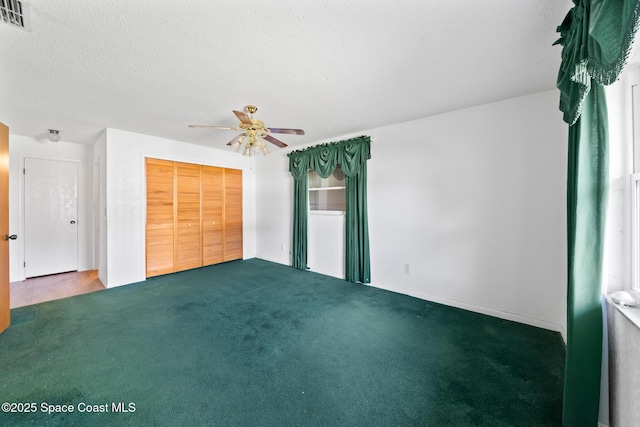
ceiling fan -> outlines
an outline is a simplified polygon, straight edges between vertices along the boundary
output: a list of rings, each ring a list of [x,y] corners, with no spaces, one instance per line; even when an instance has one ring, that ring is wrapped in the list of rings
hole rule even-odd
[[[248,113],[232,110],[240,121],[238,127],[211,126],[205,125],[188,125],[192,128],[218,129],[235,130],[240,130],[245,131],[226,144],[238,152],[245,138],[249,138],[245,146],[243,153],[244,156],[251,156],[251,150],[262,152],[264,156],[270,153],[264,141],[265,140],[281,148],[287,147],[287,144],[271,136],[270,133],[275,133],[297,135],[305,135],[304,131],[299,129],[275,128],[267,128],[261,120],[253,118],[253,114],[257,111],[257,107],[253,105],[248,105],[244,108]]]

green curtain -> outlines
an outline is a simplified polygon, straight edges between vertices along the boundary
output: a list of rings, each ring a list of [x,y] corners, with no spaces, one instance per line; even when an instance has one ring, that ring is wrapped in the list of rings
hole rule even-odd
[[[301,269],[307,268],[307,242],[308,174],[309,170],[314,170],[323,178],[328,178],[339,164],[346,177],[345,252],[345,277],[348,281],[370,283],[370,270],[366,183],[367,177],[366,162],[370,157],[370,137],[362,136],[357,138],[316,146],[289,153],[289,169],[294,179],[294,192],[292,266]]]
[[[292,266],[299,269],[307,269],[307,220],[308,198],[308,156],[296,156],[292,157],[289,153],[290,165],[289,169],[294,179],[293,225],[292,248]]]
[[[293,226],[292,266],[299,269],[307,269],[307,228],[308,222],[307,218],[308,200],[308,177],[306,176],[299,180],[294,180]]]
[[[568,284],[567,291],[567,346],[565,370],[563,412],[563,424],[567,427],[597,426],[599,410],[603,323],[601,301],[602,263],[608,176],[608,133],[607,108],[603,85],[610,84],[617,80],[626,62],[638,25],[640,0],[574,0],[575,5],[558,28],[561,37],[556,43],[563,45],[562,60],[557,82],[560,93],[560,106],[564,119],[569,125],[569,155],[567,187]]]
[[[560,108],[564,115],[564,121],[571,125],[577,121],[585,98],[592,86],[592,82],[602,85],[609,85],[618,79],[627,61],[638,26],[638,17],[640,13],[640,0],[573,0],[575,7],[571,9],[558,29],[561,35],[560,39],[553,44],[562,44],[562,61],[556,85],[560,91]]]
[[[603,86],[595,84],[585,99],[581,116],[569,130],[569,152],[567,200],[568,224],[568,266],[567,343],[564,391],[564,426],[596,426],[599,412],[603,325],[601,303],[602,256],[603,252],[608,169],[607,130],[607,112]]]
[[[352,282],[370,283],[370,268],[367,206],[367,170],[366,163],[363,163],[359,173],[353,176],[346,176],[346,212],[345,216],[346,226],[345,232],[346,236],[345,255],[345,279]]]

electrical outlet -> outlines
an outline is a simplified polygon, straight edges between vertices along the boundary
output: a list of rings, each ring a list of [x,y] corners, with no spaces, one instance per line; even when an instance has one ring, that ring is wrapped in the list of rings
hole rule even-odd
[[[410,266],[409,264],[405,264],[404,267],[404,273],[406,274],[410,274]]]

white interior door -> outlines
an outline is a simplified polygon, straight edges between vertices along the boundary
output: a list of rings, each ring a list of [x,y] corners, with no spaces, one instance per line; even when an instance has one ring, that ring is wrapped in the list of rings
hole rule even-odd
[[[25,243],[25,277],[32,277],[78,270],[77,193],[78,166],[76,162],[25,158]]]

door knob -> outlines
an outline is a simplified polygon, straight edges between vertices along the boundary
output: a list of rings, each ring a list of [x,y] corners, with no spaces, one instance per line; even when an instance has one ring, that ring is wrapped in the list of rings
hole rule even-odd
[[[71,220],[70,223],[70,224],[74,224],[77,222],[75,220]]]
[[[15,240],[17,239],[17,235],[5,235],[5,239],[6,241],[11,240]]]

